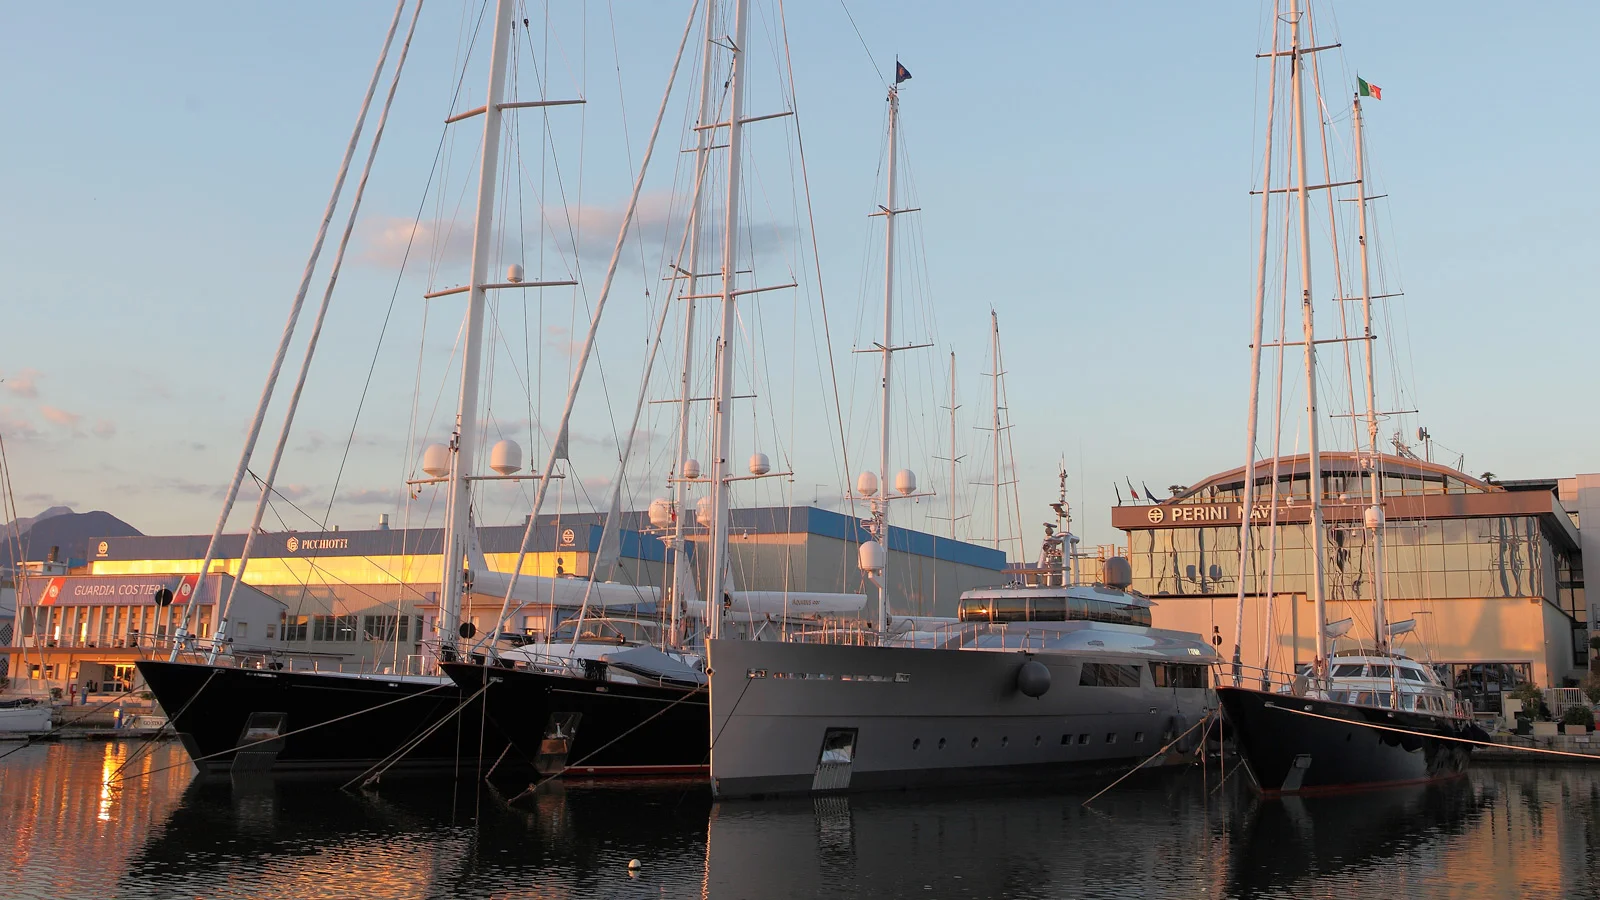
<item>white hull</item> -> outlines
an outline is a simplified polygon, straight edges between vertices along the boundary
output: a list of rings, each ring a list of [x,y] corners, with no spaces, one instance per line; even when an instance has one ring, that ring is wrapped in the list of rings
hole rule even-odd
[[[10,708],[0,708],[0,733],[25,733],[49,731],[52,725],[52,708],[46,705],[32,707]]]

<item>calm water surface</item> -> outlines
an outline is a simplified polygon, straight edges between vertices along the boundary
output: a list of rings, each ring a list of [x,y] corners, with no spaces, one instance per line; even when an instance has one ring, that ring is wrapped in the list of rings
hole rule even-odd
[[[1600,769],[1480,767],[1457,783],[1317,801],[1261,802],[1235,781],[1214,792],[1196,773],[1128,781],[1086,809],[1093,785],[716,805],[704,789],[667,785],[626,789],[579,785],[517,798],[518,787],[396,781],[371,792],[344,792],[328,785],[194,785],[180,746],[164,743],[125,766],[121,782],[110,778],[139,745],[72,742],[26,748],[0,761],[0,898],[268,898],[1027,897],[1600,897],[1595,855],[1600,843]],[[644,863],[636,878],[625,867],[632,857]]]

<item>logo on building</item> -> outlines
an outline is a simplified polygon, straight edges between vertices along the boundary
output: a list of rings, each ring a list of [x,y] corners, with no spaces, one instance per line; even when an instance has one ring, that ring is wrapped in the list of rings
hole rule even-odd
[[[1153,524],[1160,524],[1164,519],[1164,511],[1162,507],[1158,506],[1153,506],[1148,509],[1147,516],[1148,520]]]
[[[102,541],[98,543],[97,552],[99,556],[104,556],[108,554],[109,547],[108,542]]]
[[[575,543],[575,531],[570,528],[562,530],[561,537],[561,543],[564,545],[571,545]]]
[[[300,543],[299,539],[294,536],[290,536],[287,540],[286,546],[288,553],[295,553],[299,549]]]

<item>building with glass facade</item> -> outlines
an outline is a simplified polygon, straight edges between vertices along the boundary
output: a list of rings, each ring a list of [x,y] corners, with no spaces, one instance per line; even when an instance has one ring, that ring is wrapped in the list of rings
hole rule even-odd
[[[1396,646],[1415,657],[1450,666],[1458,687],[1475,696],[1481,708],[1498,703],[1498,691],[1524,679],[1555,687],[1586,675],[1590,611],[1584,594],[1578,500],[1585,490],[1600,491],[1596,476],[1512,482],[1486,481],[1437,464],[1406,457],[1382,456],[1375,477],[1366,458],[1352,453],[1323,453],[1319,482],[1313,487],[1306,455],[1279,458],[1277,501],[1273,503],[1273,460],[1255,466],[1256,493],[1247,552],[1240,554],[1244,467],[1211,476],[1158,504],[1115,507],[1112,525],[1125,532],[1135,588],[1157,599],[1155,624],[1210,634],[1231,653],[1241,578],[1245,595],[1245,662],[1284,671],[1314,656],[1309,491],[1320,490],[1326,528],[1324,569],[1328,621],[1354,620],[1339,649],[1372,644],[1374,581],[1381,576],[1390,621],[1416,619],[1415,630],[1396,639]],[[1385,512],[1383,573],[1376,573],[1364,517],[1372,477],[1378,478]]]

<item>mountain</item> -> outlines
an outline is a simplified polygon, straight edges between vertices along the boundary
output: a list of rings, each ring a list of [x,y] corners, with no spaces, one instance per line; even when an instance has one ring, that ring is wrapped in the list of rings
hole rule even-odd
[[[13,538],[20,530],[21,558],[30,561],[42,561],[47,559],[52,548],[59,548],[59,560],[88,560],[90,541],[105,537],[138,536],[143,533],[108,512],[98,510],[78,514],[65,507],[51,507],[37,516],[20,518],[12,525],[0,526],[0,567],[11,567],[17,554]]]

